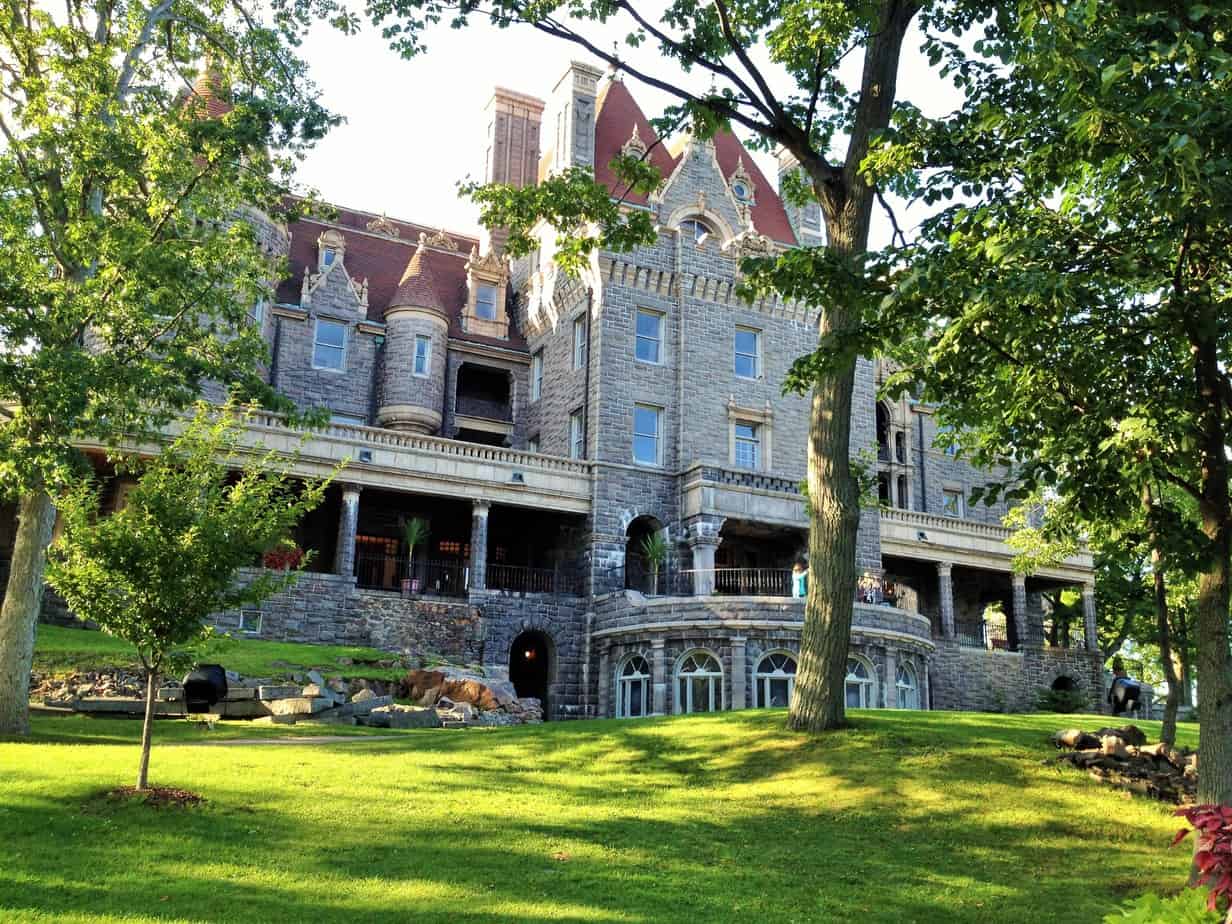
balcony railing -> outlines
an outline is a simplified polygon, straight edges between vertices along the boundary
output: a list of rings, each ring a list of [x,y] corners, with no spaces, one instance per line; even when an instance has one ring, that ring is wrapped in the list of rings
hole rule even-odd
[[[694,595],[698,586],[709,588],[711,593],[718,595],[791,597],[792,593],[792,572],[788,569],[762,568],[720,568],[711,569],[687,569],[676,572],[665,581],[661,579],[673,593],[686,596]]]
[[[395,591],[407,594],[419,594],[456,597],[466,596],[469,585],[469,569],[466,563],[459,560],[416,560],[408,578],[408,563],[405,557],[363,552],[356,555],[355,575],[360,588]]]
[[[507,422],[513,419],[512,408],[509,402],[466,395],[458,395],[456,403],[456,413],[459,415]]]
[[[962,647],[990,650],[1011,650],[1005,624],[995,620],[980,620],[972,622],[956,622],[955,627],[956,638]]]
[[[514,565],[490,563],[486,566],[486,589],[518,594],[553,594],[576,595],[580,594],[580,580],[578,575],[574,572],[557,568],[542,568]]]

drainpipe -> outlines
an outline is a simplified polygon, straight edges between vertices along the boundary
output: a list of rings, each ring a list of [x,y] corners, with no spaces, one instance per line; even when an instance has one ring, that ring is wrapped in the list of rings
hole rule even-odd
[[[917,412],[918,434],[918,450],[920,469],[921,489],[920,508],[921,512],[928,513],[928,500],[926,476],[926,458],[924,444],[924,415]]]

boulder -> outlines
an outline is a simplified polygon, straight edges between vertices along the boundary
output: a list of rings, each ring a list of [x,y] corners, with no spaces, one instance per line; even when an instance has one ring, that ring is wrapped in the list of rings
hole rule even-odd
[[[422,708],[393,704],[388,706],[379,707],[367,716],[367,724],[379,727],[385,727],[394,729],[433,728],[441,727],[443,721],[434,708]]]
[[[401,681],[403,695],[407,698],[418,701],[422,699],[427,691],[435,688],[439,689],[446,678],[443,672],[432,670],[414,670],[407,673]]]
[[[326,685],[324,678],[317,670],[309,670],[306,675],[306,682],[322,686]]]
[[[299,697],[273,700],[267,704],[272,715],[309,715],[322,712],[334,706],[334,702],[332,698],[321,697],[313,698]]]
[[[1077,750],[1086,750],[1100,747],[1100,740],[1095,736],[1076,728],[1070,728],[1058,732],[1052,737],[1056,747]]]
[[[1104,755],[1113,757],[1119,760],[1128,760],[1130,756],[1128,751],[1124,742],[1119,736],[1111,735],[1106,735],[1100,738],[1101,751]]]
[[[1126,725],[1118,728],[1106,727],[1100,729],[1093,734],[1101,738],[1109,736],[1114,736],[1122,740],[1125,744],[1140,747],[1147,743],[1147,735],[1134,725]]]
[[[314,698],[328,695],[326,690],[321,684],[314,683],[306,685],[300,693],[303,697]]]
[[[282,685],[264,685],[257,688],[257,696],[258,700],[266,701],[301,697],[303,687],[294,685],[284,684]]]
[[[363,688],[350,697],[350,702],[355,703],[361,703],[378,697],[371,689]]]

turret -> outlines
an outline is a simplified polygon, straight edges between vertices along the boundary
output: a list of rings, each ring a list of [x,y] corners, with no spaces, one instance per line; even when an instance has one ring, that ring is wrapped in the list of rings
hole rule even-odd
[[[425,236],[421,234],[418,245],[405,270],[395,293],[384,313],[386,337],[381,383],[382,397],[377,416],[379,426],[428,434],[439,433],[442,420],[448,327],[448,317],[435,280]]]

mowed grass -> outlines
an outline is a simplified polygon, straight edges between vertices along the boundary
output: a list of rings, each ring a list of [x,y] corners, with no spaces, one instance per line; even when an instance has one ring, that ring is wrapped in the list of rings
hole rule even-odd
[[[1101,717],[856,711],[852,729],[815,738],[788,733],[783,711],[748,711],[710,716],[553,724],[510,729],[428,730],[330,744],[210,745],[252,731],[239,723],[210,732],[183,722],[159,722],[151,780],[201,793],[209,802],[192,809],[161,809],[100,799],[101,791],[133,780],[138,722],[37,717],[33,741],[0,743],[1,920],[49,922],[206,921],[210,922],[575,921],[1091,922],[1130,895],[1177,891],[1185,881],[1189,850],[1166,847],[1179,825],[1167,806],[1126,796],[1050,763],[1049,734],[1065,724],[1099,727]]]
[[[312,669],[372,679],[393,679],[406,673],[403,668],[382,668],[371,662],[393,659],[398,656],[372,648],[265,641],[241,638],[221,638],[207,643],[202,647],[201,661],[221,663],[224,667],[249,677],[283,678],[294,672]],[[77,670],[89,670],[104,667],[138,667],[138,661],[132,646],[122,640],[98,631],[40,624],[37,634],[33,668],[35,672],[60,675]],[[351,659],[352,665],[342,665],[340,659]]]

